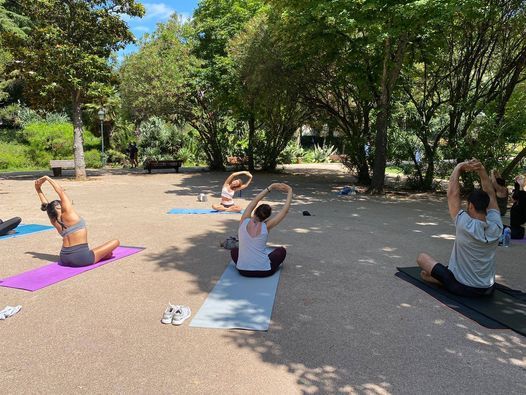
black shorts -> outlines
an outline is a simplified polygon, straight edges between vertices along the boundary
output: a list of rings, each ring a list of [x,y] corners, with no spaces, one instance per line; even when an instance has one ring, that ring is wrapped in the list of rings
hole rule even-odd
[[[220,203],[223,207],[227,208],[231,208],[230,207],[234,206],[234,203],[228,204],[222,202]]]
[[[484,288],[480,288],[468,286],[461,283],[457,280],[452,272],[445,266],[440,263],[436,263],[431,272],[431,276],[442,283],[447,290],[452,293],[461,296],[474,297],[487,296],[493,294],[494,287]]]

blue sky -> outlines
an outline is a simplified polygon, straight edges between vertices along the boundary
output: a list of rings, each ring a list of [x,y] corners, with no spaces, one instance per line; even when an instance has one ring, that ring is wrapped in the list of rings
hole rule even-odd
[[[138,40],[144,33],[151,33],[155,31],[157,23],[164,22],[168,20],[173,13],[176,13],[185,19],[190,18],[197,6],[198,0],[166,0],[159,2],[147,0],[143,1],[139,1],[146,7],[146,15],[142,18],[131,18],[126,20],[130,28]],[[123,50],[119,52],[119,58],[122,58],[123,54],[127,54],[136,50],[136,46],[130,45]]]

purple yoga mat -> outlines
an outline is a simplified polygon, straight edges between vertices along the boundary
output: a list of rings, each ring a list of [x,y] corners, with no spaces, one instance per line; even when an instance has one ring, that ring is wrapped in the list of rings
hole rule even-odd
[[[92,265],[78,268],[62,266],[56,262],[45,266],[10,277],[0,280],[0,286],[5,287],[14,288],[31,291],[35,291],[48,286],[85,272],[122,258],[135,254],[143,250],[143,248],[133,247],[121,247],[114,250],[112,258],[104,260]]]

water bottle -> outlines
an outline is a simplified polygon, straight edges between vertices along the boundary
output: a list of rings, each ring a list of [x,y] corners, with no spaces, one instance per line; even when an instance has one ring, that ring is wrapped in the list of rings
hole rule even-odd
[[[504,247],[508,247],[510,246],[511,236],[511,232],[510,228],[505,228],[504,231],[503,245]]]

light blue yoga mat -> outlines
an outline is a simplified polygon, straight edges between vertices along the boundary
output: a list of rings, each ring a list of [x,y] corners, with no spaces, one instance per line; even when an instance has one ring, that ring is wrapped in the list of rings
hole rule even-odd
[[[0,236],[0,240],[16,237],[22,236],[34,233],[36,233],[49,230],[55,228],[52,226],[47,225],[31,224],[22,224],[15,228],[15,233],[2,236]]]
[[[243,212],[244,211],[239,212],[221,211],[219,211],[211,209],[192,209],[180,208],[176,208],[169,211],[168,214],[242,214]]]
[[[228,329],[227,328],[267,331],[269,327],[277,288],[279,281],[281,269],[271,276],[264,278],[249,278],[241,276],[235,267],[234,263],[230,262],[227,268],[197,314],[191,322],[190,326],[194,327]]]

